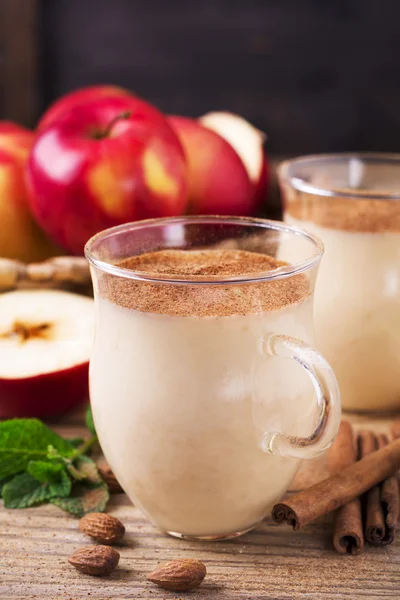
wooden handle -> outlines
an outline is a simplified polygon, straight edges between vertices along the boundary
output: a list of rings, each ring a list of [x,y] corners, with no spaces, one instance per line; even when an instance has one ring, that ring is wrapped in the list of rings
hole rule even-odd
[[[89,286],[91,282],[89,267],[85,257],[59,256],[40,263],[34,263],[26,264],[18,260],[4,259],[0,259],[0,291],[12,290],[27,284],[40,286],[52,284],[56,286],[64,284],[83,287]]]

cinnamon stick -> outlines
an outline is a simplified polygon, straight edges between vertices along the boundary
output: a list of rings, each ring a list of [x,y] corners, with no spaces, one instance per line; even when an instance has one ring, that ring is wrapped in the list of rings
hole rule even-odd
[[[292,525],[295,530],[340,507],[359,496],[378,483],[395,473],[400,467],[400,439],[392,442],[386,447],[374,452],[357,462],[345,468],[340,472],[311,487],[296,494],[285,503],[276,504],[273,508],[272,515],[275,522],[279,524],[285,522]]]
[[[378,484],[370,488],[365,496],[365,536],[367,540],[374,545],[382,545],[385,535],[385,522],[381,500],[381,496],[380,485]],[[376,451],[378,447],[376,436],[370,431],[363,431],[359,433],[358,439],[360,458],[363,458]]]
[[[357,497],[341,507],[335,512],[334,522],[333,545],[336,551],[342,554],[358,554],[364,549],[364,540],[361,504],[360,498]],[[335,441],[328,453],[328,468],[331,475],[338,472],[357,461],[357,449],[356,442],[351,424],[347,421],[342,421]]]
[[[382,482],[380,491],[381,495],[380,499],[384,516],[385,528],[385,533],[381,544],[391,544],[394,540],[399,519],[400,513],[400,502],[399,483],[396,475],[392,475]],[[388,437],[384,434],[380,434],[377,436],[378,448],[382,448],[388,445],[389,441]]]

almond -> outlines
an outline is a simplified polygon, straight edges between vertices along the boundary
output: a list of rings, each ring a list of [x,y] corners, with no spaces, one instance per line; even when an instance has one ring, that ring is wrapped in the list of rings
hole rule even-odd
[[[103,463],[98,465],[98,469],[101,477],[108,487],[111,494],[112,493],[123,493],[123,490],[110,467],[107,463]]]
[[[94,545],[90,546],[87,546],[76,551],[68,560],[76,569],[84,573],[95,576],[107,575],[114,571],[118,564],[120,556],[116,550],[108,546],[100,545]]]
[[[202,582],[206,575],[206,568],[203,563],[195,559],[179,559],[170,561],[156,568],[147,578],[150,581],[167,590],[178,591],[187,591],[197,588]]]
[[[125,535],[125,527],[117,518],[108,514],[100,513],[89,513],[80,519],[79,523],[79,527],[82,532],[103,544],[112,544],[120,540]]]

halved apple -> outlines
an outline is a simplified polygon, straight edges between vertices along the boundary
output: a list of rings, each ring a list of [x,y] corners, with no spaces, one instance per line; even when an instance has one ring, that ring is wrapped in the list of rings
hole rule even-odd
[[[266,197],[268,185],[268,171],[266,155],[264,148],[266,135],[240,116],[229,112],[221,112],[215,111],[206,114],[199,118],[199,122],[206,128],[215,132],[228,142],[240,157],[245,167],[249,177],[254,187],[253,204],[252,208],[257,209]]]
[[[42,417],[61,414],[73,408],[88,397],[88,365],[93,342],[94,330],[94,301],[90,298],[64,291],[50,290],[19,290],[0,295],[0,418],[17,417]]]

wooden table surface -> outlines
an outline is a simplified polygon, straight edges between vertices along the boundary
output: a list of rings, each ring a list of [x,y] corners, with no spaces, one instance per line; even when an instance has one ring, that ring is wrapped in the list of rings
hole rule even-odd
[[[329,516],[294,533],[287,525],[277,526],[268,518],[255,530],[235,540],[224,542],[202,543],[177,540],[161,533],[132,505],[124,494],[112,495],[108,510],[125,524],[127,531],[123,544],[118,549],[121,555],[119,568],[108,577],[98,578],[78,573],[67,561],[68,556],[85,544],[92,543],[78,531],[78,521],[52,505],[23,510],[6,510],[0,506],[0,596],[1,600],[60,599],[78,600],[133,599],[214,599],[329,600],[376,600],[384,598],[400,599],[400,535],[392,546],[381,548],[367,547],[360,556],[342,556],[335,553],[331,546],[331,520]],[[146,574],[161,562],[182,557],[195,557],[206,563],[208,574],[203,584],[196,592],[186,593],[167,592],[146,581]],[[300,472],[294,483],[293,489],[305,487],[325,476],[325,458],[307,464]],[[391,420],[351,416],[350,420],[358,427],[368,427],[377,431],[388,431]],[[75,415],[54,426],[61,433],[73,436],[82,433],[81,416]]]

